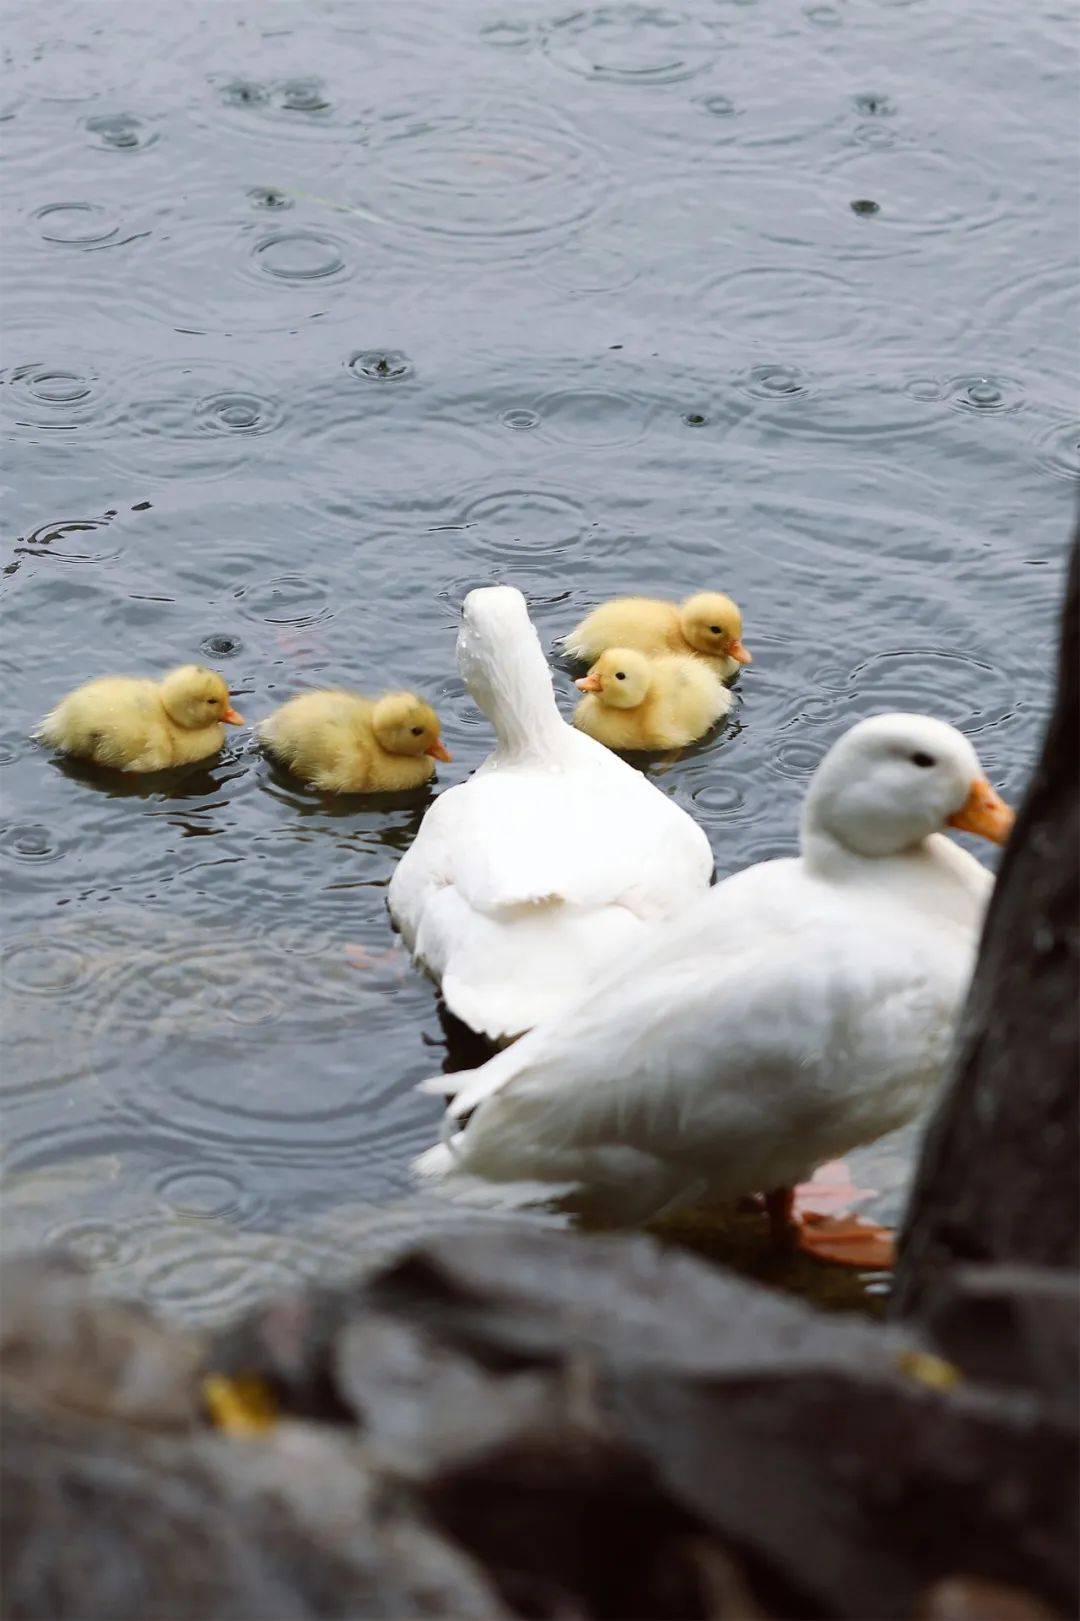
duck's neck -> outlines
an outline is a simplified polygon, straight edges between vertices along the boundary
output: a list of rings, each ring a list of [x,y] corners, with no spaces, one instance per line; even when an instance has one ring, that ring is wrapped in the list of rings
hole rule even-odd
[[[515,759],[531,755],[551,755],[562,750],[568,730],[555,705],[551,674],[537,641],[523,639],[516,647],[506,649],[503,656],[486,659],[482,668],[469,683],[473,696],[495,728],[499,756]]]
[[[853,884],[887,891],[890,895],[923,911],[931,911],[969,925],[977,925],[992,887],[992,876],[976,859],[943,834],[933,834],[900,851],[879,855],[865,855],[851,850],[822,828],[804,827],[801,846],[803,863],[807,873],[836,885]]]

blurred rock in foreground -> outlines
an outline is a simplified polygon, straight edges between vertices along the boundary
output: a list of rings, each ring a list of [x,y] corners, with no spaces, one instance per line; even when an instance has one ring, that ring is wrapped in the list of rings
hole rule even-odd
[[[956,1262],[1022,1262],[1074,1270],[1080,1262],[1080,1001],[1080,768],[1080,561],[1074,544],[1063,621],[1056,702],[1040,759],[1001,864],[963,1024],[954,1079],[927,1137],[901,1243],[895,1300],[900,1311],[915,1311],[938,1275]]]
[[[238,1382],[256,1375],[279,1413],[265,1433],[243,1438],[177,1419],[199,1388],[186,1351],[158,1381],[159,1426],[146,1399],[121,1417],[83,1399],[84,1370],[64,1378],[52,1352],[45,1389],[14,1391],[4,1426],[4,1614],[53,1621],[129,1621],[203,1614],[240,1621],[300,1621],[309,1616],[663,1617],[742,1621],[757,1617],[948,1617],[940,1592],[1001,1592],[1031,1616],[1076,1614],[1076,1425],[1066,1407],[1037,1388],[1003,1389],[930,1354],[908,1334],[815,1311],[638,1238],[595,1238],[514,1228],[427,1242],[352,1289],[270,1302],[205,1351],[204,1369]],[[15,1333],[23,1365],[43,1322],[32,1311]],[[117,1308],[82,1300],[83,1321]]]

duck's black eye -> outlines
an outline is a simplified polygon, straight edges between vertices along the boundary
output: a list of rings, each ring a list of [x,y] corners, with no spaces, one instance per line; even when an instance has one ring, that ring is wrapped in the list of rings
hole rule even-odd
[[[421,736],[423,733],[423,727],[419,726],[415,726],[411,728],[412,735],[417,736]]]
[[[917,751],[910,756],[911,762],[920,768],[929,768],[934,766],[936,762],[933,756],[921,751]]]
[[[616,679],[621,681],[625,679],[625,672],[616,672]]]
[[[712,634],[717,635],[721,634],[721,627],[714,625],[709,627]]]

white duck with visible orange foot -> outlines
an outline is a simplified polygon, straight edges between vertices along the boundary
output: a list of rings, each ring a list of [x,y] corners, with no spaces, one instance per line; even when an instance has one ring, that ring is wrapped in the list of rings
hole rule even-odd
[[[439,984],[448,1010],[491,1041],[509,1041],[543,1020],[556,1017],[656,922],[681,914],[706,892],[714,863],[708,841],[693,819],[642,775],[597,742],[566,725],[555,704],[550,671],[520,592],[510,587],[473,590],[465,600],[458,643],[458,666],[471,694],[496,729],[496,749],[470,780],[443,793],[427,811],[416,838],[392,876],[388,898],[391,914],[411,952]]]
[[[681,918],[658,929],[559,1016],[477,1070],[424,1083],[428,1091],[455,1089],[444,1142],[419,1158],[418,1171],[488,1200],[509,1183],[582,1198],[617,1223],[641,1223],[668,1206],[766,1192],[775,1231],[792,1228],[790,1190],[819,1166],[912,1120],[932,1098],[944,1069],[993,878],[973,857],[942,835],[950,825],[1004,842],[1013,816],[986,781],[970,743],[949,725],[919,715],[891,714],[860,722],[834,745],[816,772],[804,804],[800,856],[756,865],[724,881]],[[847,1254],[855,1264],[877,1264],[879,1249],[855,1243]],[[823,1230],[809,1225],[799,1231],[802,1247],[813,1250]]]

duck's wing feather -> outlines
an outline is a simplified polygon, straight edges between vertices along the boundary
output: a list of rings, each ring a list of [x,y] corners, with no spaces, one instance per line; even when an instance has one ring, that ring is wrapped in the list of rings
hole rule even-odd
[[[413,846],[402,859],[390,885],[389,907],[408,945],[440,981],[447,1004],[472,1027],[501,1040],[557,1012],[638,938],[643,925],[689,906],[703,894],[712,870],[712,854],[704,834],[680,809],[638,775],[519,768],[507,772],[491,771],[443,794],[428,813]]]
[[[666,1162],[691,1164],[704,1152],[722,1182],[727,1165],[747,1188],[759,1185],[755,1168],[764,1148],[789,1143],[794,1174],[815,1163],[816,1144],[827,1139],[839,1112],[850,1118],[854,1142],[877,1135],[870,1117],[882,1107],[883,1092],[914,1072],[911,1043],[927,1031],[926,1072],[947,1050],[949,1025],[964,979],[963,952],[934,953],[926,939],[876,941],[872,935],[815,921],[785,927],[772,924],[755,932],[731,958],[714,931],[713,950],[677,951],[678,924],[656,932],[627,964],[628,970],[463,1080],[449,1114],[461,1123],[460,1165],[486,1176],[542,1175],[544,1166],[614,1143],[633,1147]],[[856,1083],[865,1087],[866,1122],[851,1101]],[[877,1073],[856,1072],[864,1057],[882,1055]],[[863,1056],[846,1067],[834,1058],[849,1051]],[[716,891],[700,905],[715,911],[722,892]]]

